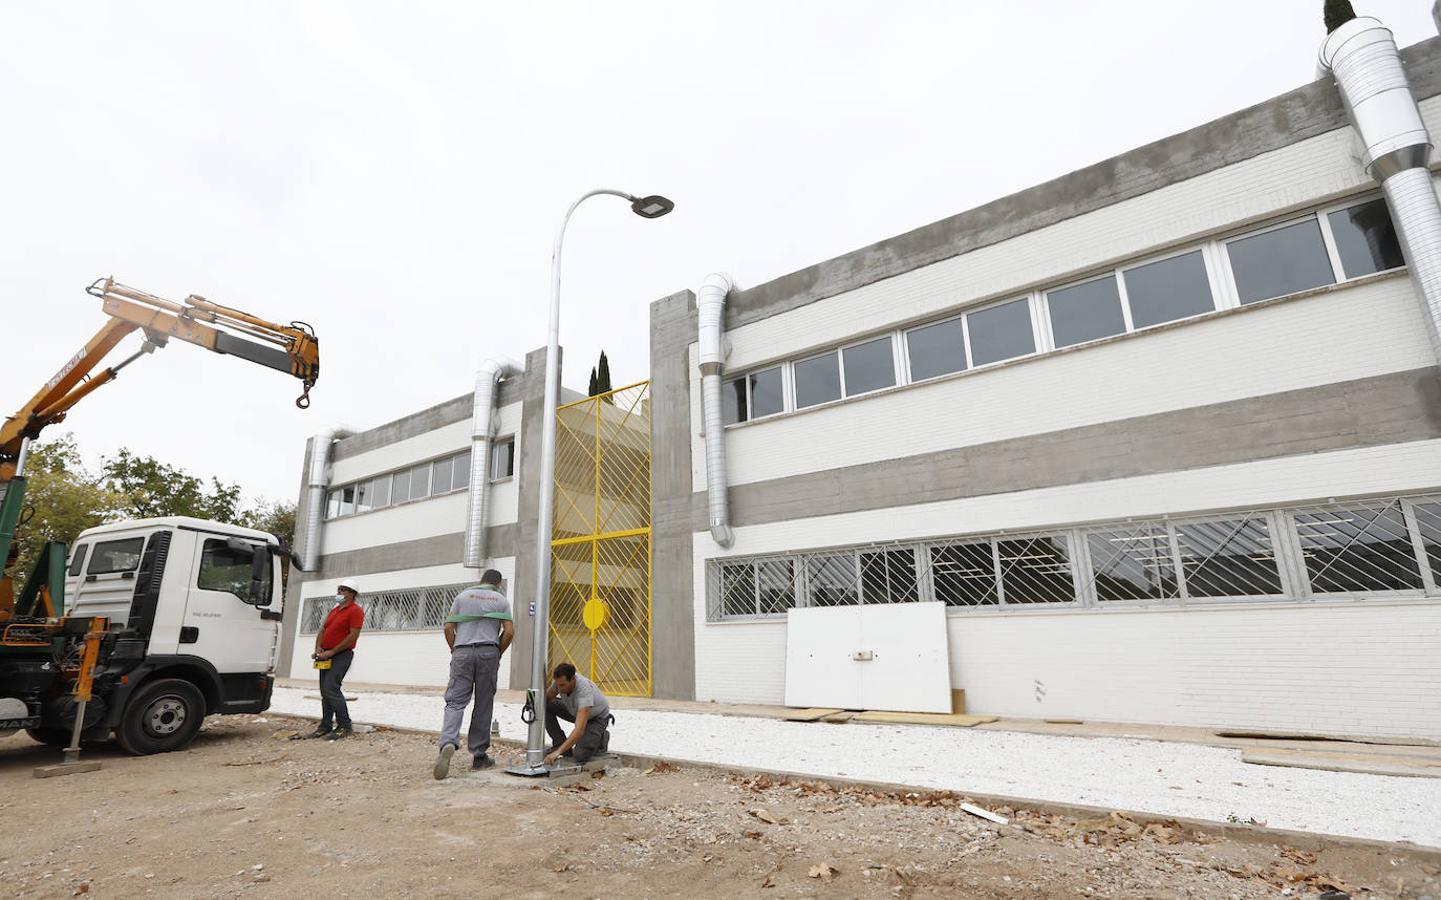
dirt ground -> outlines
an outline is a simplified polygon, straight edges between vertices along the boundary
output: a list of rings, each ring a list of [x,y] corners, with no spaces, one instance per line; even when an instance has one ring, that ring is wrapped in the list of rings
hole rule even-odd
[[[1109,816],[1085,822],[1010,809],[1011,825],[995,826],[959,809],[960,797],[935,793],[897,795],[685,768],[614,768],[605,776],[558,789],[491,771],[472,773],[462,752],[445,782],[431,779],[435,748],[425,735],[383,730],[337,743],[285,740],[289,733],[312,724],[275,717],[213,717],[188,752],[137,759],[106,747],[86,752],[103,770],[51,779],[32,779],[30,769],[57,757],[22,734],[0,741],[0,897],[455,897],[985,897],[1046,896],[1260,898],[1344,890],[1356,897],[1441,897],[1441,869],[1406,851],[1326,850],[1316,854]],[[518,751],[500,752],[502,763],[519,760]]]

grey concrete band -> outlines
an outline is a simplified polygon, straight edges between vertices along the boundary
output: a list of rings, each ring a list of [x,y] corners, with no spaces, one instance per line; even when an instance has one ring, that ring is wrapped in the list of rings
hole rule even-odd
[[[1335,84],[1328,77],[1262,103],[984,205],[842,255],[732,295],[727,300],[725,327],[731,329],[961,254],[967,253],[1344,127],[1349,122]],[[1402,50],[1402,60],[1415,97],[1419,100],[1441,94],[1441,38],[1432,38]]]
[[[732,524],[742,526],[1149,475],[1313,453],[1441,438],[1441,371],[1426,368],[1170,412],[730,487]],[[706,498],[704,491],[692,493],[689,514],[690,532],[707,531]]]
[[[464,544],[464,532],[397,542],[323,555],[317,571],[307,575],[307,580],[315,580],[378,573],[460,563]],[[488,527],[488,538],[492,558],[514,557],[516,553],[518,527],[514,523]]]
[[[342,460],[462,421],[471,421],[474,395],[469,392],[463,395],[402,418],[355,434],[338,441],[331,449],[331,462]],[[515,383],[518,379],[508,379],[501,382],[497,402],[498,408],[521,400],[521,386]]]

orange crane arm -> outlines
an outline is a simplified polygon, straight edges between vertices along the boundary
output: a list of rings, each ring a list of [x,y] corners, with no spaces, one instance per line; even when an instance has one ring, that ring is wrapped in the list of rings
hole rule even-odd
[[[25,440],[35,438],[47,426],[62,421],[73,406],[96,389],[114,380],[120,370],[140,357],[175,338],[221,354],[231,355],[286,372],[301,380],[305,388],[296,402],[302,409],[309,405],[309,392],[319,376],[319,343],[311,327],[300,322],[279,325],[191,294],[182,305],[105,279],[97,280],[86,291],[102,301],[102,309],[110,318],[94,337],[14,415],[0,424],[0,481],[10,476],[4,469],[14,463]],[[135,330],[143,330],[146,341],[136,353],[91,377],[90,373],[120,341]]]

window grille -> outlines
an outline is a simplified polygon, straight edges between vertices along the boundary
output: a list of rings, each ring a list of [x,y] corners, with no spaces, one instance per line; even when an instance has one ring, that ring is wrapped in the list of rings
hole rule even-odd
[[[365,612],[364,631],[406,631],[442,629],[454,598],[461,592],[476,585],[469,583],[463,583],[367,593],[362,594],[357,601]],[[303,609],[299,633],[316,634],[334,603],[333,597],[307,598]]]
[[[1228,515],[1115,523],[1032,534],[985,535],[712,561],[708,567],[708,620],[780,616],[791,607],[822,607],[934,600],[956,609],[1137,604],[1186,604],[1264,600],[1330,599],[1338,596],[1441,597],[1441,495],[1349,501],[1314,507],[1253,511]]]
[[[1293,516],[1311,591],[1316,594],[1419,590],[1424,586],[1418,559],[1401,503],[1396,500],[1356,503],[1294,512]]]

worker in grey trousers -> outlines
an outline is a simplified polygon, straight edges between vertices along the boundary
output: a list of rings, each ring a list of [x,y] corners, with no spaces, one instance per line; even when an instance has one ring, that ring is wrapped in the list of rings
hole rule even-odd
[[[479,586],[462,591],[453,601],[444,628],[445,638],[452,652],[442,729],[439,740],[440,749],[433,773],[438,781],[448,775],[452,757],[459,747],[459,732],[466,708],[474,697],[467,744],[473,758],[472,769],[484,769],[495,765],[488,753],[494,700],[500,659],[513,640],[514,629],[510,603],[501,591],[502,574],[495,570],[486,570]]]

